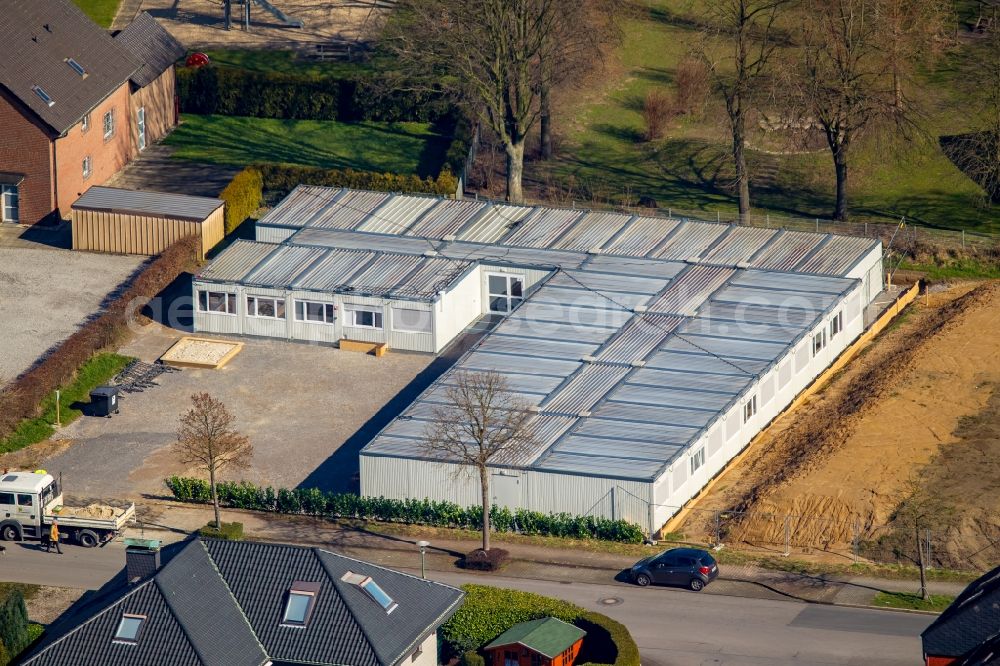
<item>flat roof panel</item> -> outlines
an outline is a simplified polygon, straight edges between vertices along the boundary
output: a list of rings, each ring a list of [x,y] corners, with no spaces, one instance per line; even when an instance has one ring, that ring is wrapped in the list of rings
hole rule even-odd
[[[846,274],[866,255],[871,252],[879,241],[865,238],[842,236],[832,236],[829,241],[823,246],[822,251],[802,260],[794,269],[799,272],[816,273],[841,276]]]
[[[813,233],[792,231],[784,231],[778,236],[774,238],[770,244],[751,261],[751,265],[756,268],[783,271],[790,270],[806,256],[825,240],[825,236]]]
[[[348,278],[369,262],[377,255],[373,252],[342,250],[329,250],[324,258],[295,280],[293,287],[309,290],[328,291],[337,291],[347,285]]]
[[[242,280],[266,257],[281,246],[276,244],[262,243],[239,239],[227,248],[198,273],[199,278],[207,280],[234,282]]]
[[[475,350],[459,363],[458,367],[470,370],[486,371],[493,370],[500,372],[535,374],[564,378],[573,373],[582,363],[578,360],[542,359],[514,354],[491,353],[483,350]]]
[[[673,280],[658,298],[651,301],[648,306],[648,312],[682,314],[691,314],[704,303],[707,298],[735,274],[736,270],[729,267],[693,265]]]
[[[728,225],[687,221],[683,223],[681,227],[664,245],[651,255],[659,258],[681,260],[699,256],[707,250],[711,244],[729,229]]]
[[[620,234],[610,240],[603,248],[605,252],[612,254],[641,257],[647,255],[655,248],[681,223],[677,220],[664,218],[648,217],[638,217],[628,224]]]
[[[610,398],[619,402],[654,405],[658,406],[687,408],[717,412],[725,408],[728,403],[733,399],[732,395],[699,391],[684,387],[672,388],[627,383],[614,391]]]
[[[542,405],[543,411],[572,414],[588,411],[625,377],[631,368],[594,363],[585,365],[564,385],[548,397]]]
[[[530,207],[499,204],[493,204],[488,210],[483,213],[468,227],[459,232],[457,237],[459,241],[479,243],[493,243],[509,232],[514,226],[526,218],[534,209]]]
[[[139,215],[148,215],[202,222],[225,203],[221,199],[172,193],[126,189],[102,186],[92,186],[72,204],[71,208]]]
[[[594,417],[624,421],[634,421],[694,428],[700,428],[706,426],[716,415],[706,411],[686,409],[678,407],[658,407],[649,405],[628,403],[612,400],[608,400],[597,407],[593,412]]]
[[[357,231],[365,231],[375,233],[387,233],[400,235],[406,233],[419,217],[439,201],[436,197],[408,195],[394,195],[372,215],[367,218],[357,227]]]
[[[666,445],[684,445],[697,435],[700,429],[696,427],[666,426],[659,424],[641,423],[637,422],[625,424],[616,420],[609,420],[593,416],[581,420],[574,430],[574,434],[584,435],[604,438],[610,440],[609,446],[613,445],[613,441],[620,439],[659,443]]]
[[[475,201],[438,199],[438,203],[413,224],[405,233],[409,236],[418,236],[437,239],[456,234],[458,230],[476,215],[489,205],[484,202]]]
[[[328,251],[321,248],[299,247],[282,245],[245,277],[246,281],[270,287],[284,288],[290,286],[298,275],[304,271]]]
[[[551,246],[555,248],[583,251],[600,248],[631,219],[632,215],[626,214],[603,212],[589,212],[579,219],[565,235]]]
[[[706,251],[702,258],[708,262],[732,265],[747,261],[779,233],[778,230],[750,227],[735,227],[720,243]]]
[[[357,228],[381,205],[391,196],[383,192],[358,191],[348,190],[339,198],[332,200],[309,221],[309,226],[319,228],[352,230]]]
[[[674,330],[683,321],[683,317],[668,315],[640,314],[634,316],[620,329],[615,337],[597,353],[597,359],[604,362],[630,363],[643,360],[661,344]]]
[[[543,248],[547,248],[577,220],[584,215],[585,211],[573,209],[560,209],[538,208],[516,226],[501,242],[506,245]]]

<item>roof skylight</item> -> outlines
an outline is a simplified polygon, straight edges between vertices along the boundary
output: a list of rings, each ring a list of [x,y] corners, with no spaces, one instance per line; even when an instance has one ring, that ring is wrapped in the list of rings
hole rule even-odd
[[[320,587],[319,583],[296,581],[289,590],[282,622],[283,626],[303,627],[307,624],[313,610]]]
[[[66,62],[76,73],[85,78],[87,74],[86,70],[76,61],[72,58],[67,58]]]
[[[33,86],[32,89],[37,96],[50,107],[54,105],[54,101],[41,87],[37,86]]]
[[[135,643],[141,628],[146,619],[146,615],[123,614],[115,635],[114,640],[120,642]]]
[[[360,588],[388,614],[397,608],[398,604],[369,576],[354,573],[349,571],[341,577],[343,581],[353,584]]]

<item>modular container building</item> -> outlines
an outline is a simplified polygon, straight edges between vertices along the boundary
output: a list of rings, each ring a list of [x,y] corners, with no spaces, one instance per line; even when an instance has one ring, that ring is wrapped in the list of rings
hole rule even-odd
[[[109,187],[95,186],[90,188],[72,205],[72,248],[78,250],[123,254],[156,255],[181,238],[195,235],[200,239],[199,250],[201,259],[224,237],[224,203],[221,199],[147,191],[138,191]]]
[[[497,315],[500,323],[362,449],[360,463],[363,495],[478,503],[478,478],[457,473],[456,461],[427,453],[422,440],[458,371],[497,371],[533,412],[534,445],[517,458],[494,461],[491,486],[494,502],[507,507],[628,519],[654,532],[686,503],[864,331],[864,309],[882,289],[881,243],[877,240],[570,209],[552,209],[300,186],[258,224],[258,242],[238,242],[196,278],[196,330],[273,336],[328,342],[344,338],[386,342],[393,348],[439,352],[480,316]],[[281,299],[281,316],[263,328],[257,298]],[[298,301],[329,303],[329,321],[304,323],[310,309]],[[427,311],[420,336],[395,326],[419,318],[396,309]],[[266,313],[278,313],[277,303],[268,303]],[[325,273],[331,263],[343,269]]]

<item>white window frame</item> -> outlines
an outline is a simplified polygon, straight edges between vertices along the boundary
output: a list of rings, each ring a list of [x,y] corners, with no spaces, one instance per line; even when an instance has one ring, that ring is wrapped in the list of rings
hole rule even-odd
[[[829,338],[832,339],[843,330],[843,312],[839,310],[832,318],[830,322],[830,333]]]
[[[333,303],[320,301],[312,301],[305,299],[295,299],[293,308],[295,321],[312,324],[329,325],[334,325],[336,321],[336,308]],[[309,306],[319,306],[322,310],[323,315],[322,319],[313,319],[309,318]]]
[[[278,320],[283,320],[287,318],[286,302],[284,298],[268,296],[247,295],[246,300],[247,310],[245,315],[249,317]],[[271,301],[275,315],[259,314],[259,301]],[[278,314],[279,310],[281,314]]]
[[[825,327],[822,330],[814,334],[812,338],[812,354],[814,358],[827,346],[827,331]]]
[[[91,176],[92,172],[92,157],[88,155],[84,157],[82,163],[83,179],[86,180]]]
[[[506,273],[487,273],[486,278],[486,287],[487,295],[486,304],[488,312],[500,314],[508,314],[524,301],[525,282],[525,276],[522,274]],[[491,279],[495,277],[505,280],[505,293],[494,293],[491,287]],[[497,310],[493,309],[493,300],[502,298],[506,300],[507,310]],[[513,282],[520,282],[521,288],[521,296],[516,296],[512,295],[513,289]]]
[[[344,326],[352,328],[360,328],[372,330],[384,330],[384,314],[381,307],[374,306],[352,305],[345,304],[346,315]],[[356,315],[360,313],[372,314],[372,324],[358,323]]]
[[[702,447],[692,454],[690,458],[690,474],[693,475],[705,464],[706,456],[705,448]]]
[[[757,413],[758,405],[756,393],[743,405],[743,423],[749,422]]]
[[[111,140],[115,133],[115,125],[114,110],[112,109],[104,112],[102,119],[103,137],[105,141]]]
[[[88,112],[82,117],[81,122],[81,132],[84,133],[88,131],[90,127],[91,114]]]
[[[391,306],[392,316],[392,328],[396,331],[411,333],[422,333],[424,334],[433,333],[433,315],[432,311],[398,306]],[[398,314],[400,311],[413,312],[419,313],[426,318],[426,328],[418,328],[408,327],[400,324]]]
[[[237,294],[232,292],[220,291],[199,288],[197,291],[197,304],[198,311],[210,314],[230,316],[236,316],[238,307],[237,302]],[[210,308],[210,302],[213,295],[219,296],[223,296],[223,301],[226,305],[226,310],[215,310]],[[201,297],[204,293],[204,299]]]
[[[146,115],[144,107],[139,107],[136,112],[136,121],[137,133],[138,147],[140,151],[144,150],[147,146],[146,131]]]
[[[15,184],[0,184],[0,220],[15,223],[19,222],[20,195],[19,190],[19,186]],[[16,211],[11,213],[8,211]]]

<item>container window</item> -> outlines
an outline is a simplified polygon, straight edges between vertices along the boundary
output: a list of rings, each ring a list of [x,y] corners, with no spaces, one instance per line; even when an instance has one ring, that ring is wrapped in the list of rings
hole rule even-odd
[[[198,290],[198,301],[199,311],[233,315],[236,315],[236,294],[221,292],[217,292],[202,290]]]
[[[283,299],[253,296],[247,296],[247,316],[254,317],[278,319],[285,319],[285,300]]]
[[[333,304],[307,301],[296,300],[295,303],[295,319],[299,321],[332,324],[335,322],[335,308]]]
[[[366,308],[355,306],[345,307],[347,314],[347,325],[352,327],[378,329],[383,329],[383,315],[380,309]]]
[[[841,311],[836,314],[832,319],[830,323],[830,339],[832,340],[843,328],[843,312]]]

